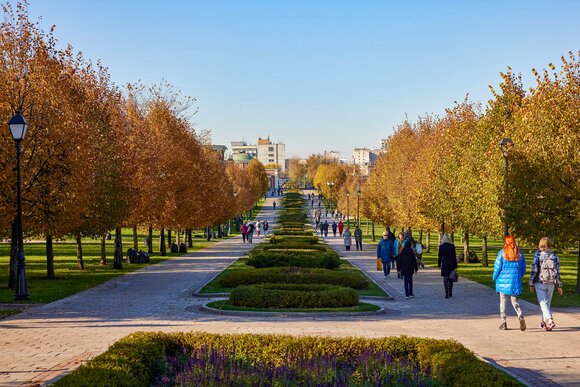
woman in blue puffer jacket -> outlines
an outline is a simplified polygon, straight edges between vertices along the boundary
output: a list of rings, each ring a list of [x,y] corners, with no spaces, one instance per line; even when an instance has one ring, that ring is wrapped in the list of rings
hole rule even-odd
[[[507,298],[510,297],[512,305],[517,314],[520,324],[520,328],[523,332],[526,328],[525,320],[520,307],[518,297],[522,291],[522,279],[526,271],[526,264],[524,255],[517,246],[515,239],[512,235],[507,235],[504,239],[504,248],[499,251],[494,266],[493,279],[496,283],[496,290],[500,295],[500,316],[502,321],[499,330],[507,330],[507,323],[505,309]]]

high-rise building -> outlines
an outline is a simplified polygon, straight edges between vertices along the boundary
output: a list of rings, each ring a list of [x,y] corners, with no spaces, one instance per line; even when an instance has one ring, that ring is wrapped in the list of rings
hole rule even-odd
[[[371,150],[367,148],[355,148],[353,152],[353,161],[359,168],[360,174],[364,176],[368,176],[375,164],[378,157],[378,150]]]
[[[269,138],[263,139],[259,138],[257,146],[257,158],[263,165],[268,166],[275,164],[281,172],[286,172],[285,153],[285,144],[279,143],[272,143]]]

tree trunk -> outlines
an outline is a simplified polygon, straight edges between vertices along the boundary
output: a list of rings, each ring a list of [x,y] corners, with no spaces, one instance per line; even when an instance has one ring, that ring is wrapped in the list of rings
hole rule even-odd
[[[220,224],[218,224],[218,238],[222,238],[223,235],[222,230],[222,225]]]
[[[450,233],[452,234],[450,235],[452,243],[455,244],[454,241],[454,233]]]
[[[165,231],[163,227],[160,231],[160,256],[166,256],[167,252],[166,253],[165,235]]]
[[[483,267],[488,267],[488,263],[487,240],[487,236],[483,236],[485,237],[482,237],[482,263]]]
[[[464,232],[463,236],[464,242],[463,240],[464,250],[464,263],[469,263],[469,234],[468,232]]]
[[[153,254],[153,228],[150,226],[148,230],[148,244],[147,249],[148,247],[148,254]]]
[[[210,241],[211,239],[211,229],[209,225],[206,229],[206,233],[207,241]]]
[[[17,270],[18,250],[18,243],[17,228],[16,221],[13,221],[12,224],[11,242],[10,251],[10,262],[8,288],[12,289],[16,289]]]
[[[579,241],[578,251],[579,249],[578,253],[577,278],[576,290],[576,294],[580,294],[580,243]]]
[[[54,279],[55,277],[54,267],[54,263],[53,242],[52,235],[46,235],[46,246],[47,268],[47,278],[50,279]]]
[[[371,235],[373,243],[376,239],[375,234],[375,225],[373,221],[371,224],[371,232],[372,234]]]
[[[422,241],[423,235],[423,231],[421,228],[419,231],[419,243],[422,244],[423,244]]]
[[[82,247],[81,234],[77,232],[76,237],[77,257],[77,266],[80,270],[84,270],[84,265]]]
[[[134,225],[133,228],[133,246],[134,250],[138,250],[138,238],[137,229],[137,225]]]
[[[366,222],[366,236],[370,235],[369,234],[369,220],[367,217]]]
[[[187,229],[187,239],[188,247],[193,247],[192,240],[192,231],[191,229]]]
[[[114,263],[113,268],[116,269],[122,269],[123,267],[122,263],[123,257],[123,249],[121,227],[116,227],[115,232],[115,242],[114,259]]]
[[[430,232],[427,232],[426,241],[426,249],[427,253],[430,253]]]
[[[181,242],[181,230],[179,229],[177,229],[176,234],[176,243],[179,247],[179,245]]]
[[[167,245],[170,246],[171,246],[172,242],[172,233],[171,229],[168,229],[167,232]]]
[[[107,264],[106,259],[106,237],[104,234],[101,238],[101,256],[100,265],[104,265],[103,266]]]

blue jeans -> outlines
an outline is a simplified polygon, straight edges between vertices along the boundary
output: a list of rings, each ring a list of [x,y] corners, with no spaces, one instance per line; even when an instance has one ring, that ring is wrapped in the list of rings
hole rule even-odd
[[[413,275],[411,274],[403,274],[404,282],[405,293],[406,297],[408,297],[414,295],[413,292],[413,281],[412,279]]]
[[[550,319],[552,319],[552,315],[550,309],[551,300],[553,295],[555,284],[548,285],[538,282],[534,284],[535,290],[540,307],[542,311],[543,316],[542,321],[546,322]]]
[[[390,261],[384,261],[383,259],[382,264],[385,277],[386,276],[388,276],[390,272],[391,266],[391,265]]]

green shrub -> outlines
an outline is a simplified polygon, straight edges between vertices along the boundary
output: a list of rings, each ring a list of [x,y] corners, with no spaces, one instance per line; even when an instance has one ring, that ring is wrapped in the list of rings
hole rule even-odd
[[[220,286],[226,288],[234,288],[241,285],[251,285],[261,283],[285,283],[308,284],[329,284],[358,289],[367,289],[369,286],[369,282],[365,275],[358,271],[340,271],[324,269],[312,268],[282,267],[277,267],[273,268],[264,268],[252,270],[243,270],[230,272],[222,277],[219,281]]]
[[[252,251],[246,263],[251,266],[258,268],[286,266],[334,269],[340,267],[340,258],[336,252],[332,251],[301,252],[297,251],[278,252],[260,251]]]
[[[270,238],[270,244],[293,243],[305,243],[313,245],[319,244],[319,238],[316,236],[303,236],[281,235],[275,235]]]
[[[284,250],[297,250],[301,249],[305,250],[328,251],[328,247],[325,245],[319,244],[321,245],[316,245],[303,242],[283,242],[285,243],[271,244],[267,244],[260,246],[262,251],[277,250],[277,251]]]
[[[348,288],[333,285],[305,284],[257,284],[259,285],[243,286],[238,287],[231,291],[230,300],[231,304],[238,307],[271,308],[279,309],[288,308],[321,308],[344,307],[354,306],[358,305],[359,299],[358,295],[355,290]]]
[[[402,361],[410,362],[407,367],[419,367],[424,372],[430,367],[436,383],[444,385],[495,386],[516,386],[521,385],[508,375],[481,361],[470,351],[455,341],[405,337],[388,337],[368,339],[357,337],[338,338],[326,337],[246,334],[242,335],[219,335],[200,332],[176,333],[171,334],[138,332],[122,339],[116,343],[106,352],[96,357],[56,382],[55,386],[111,386],[115,385],[130,386],[159,385],[161,378],[170,373],[166,366],[168,357],[182,356],[186,352],[207,348],[227,352],[235,350],[236,358],[251,364],[265,364],[273,366],[286,365],[290,369],[297,369],[302,366],[300,361],[305,358],[326,357],[340,361],[364,354],[370,356],[386,351],[392,356],[395,362]]]

